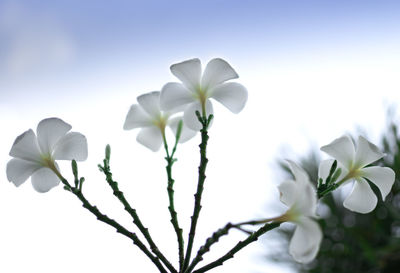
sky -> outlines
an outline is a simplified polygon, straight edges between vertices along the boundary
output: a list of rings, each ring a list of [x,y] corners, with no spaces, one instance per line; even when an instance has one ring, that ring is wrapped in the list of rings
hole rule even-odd
[[[211,58],[219,57],[228,61],[239,74],[238,81],[248,89],[249,99],[243,111],[236,116],[215,102],[215,122],[210,131],[209,166],[195,249],[213,232],[227,223],[272,216],[286,209],[279,202],[277,186],[281,181],[275,162],[277,158],[295,159],[313,147],[319,147],[346,133],[353,133],[362,127],[372,142],[377,140],[386,124],[386,109],[390,106],[396,107],[400,99],[400,1],[252,1],[221,0],[185,1],[48,1],[10,1],[0,0],[0,123],[3,129],[0,138],[0,163],[3,167],[0,177],[0,209],[5,223],[0,228],[1,272],[70,272],[75,268],[91,272],[131,272],[139,267],[141,272],[156,272],[154,266],[127,240],[108,227],[98,222],[69,194],[59,187],[45,194],[36,193],[28,181],[18,189],[8,182],[5,172],[9,151],[15,138],[29,128],[35,129],[39,121],[48,117],[59,117],[72,125],[73,129],[86,135],[89,145],[89,159],[80,165],[80,171],[86,179],[85,194],[104,211],[133,229],[129,219],[113,196],[96,166],[101,162],[105,145],[112,145],[112,172],[161,247],[174,260],[176,244],[168,216],[164,152],[153,153],[134,141],[138,131],[123,131],[122,126],[129,108],[140,94],[161,89],[165,83],[178,80],[169,72],[170,65],[192,58],[200,58],[204,67]],[[187,232],[192,210],[198,160],[197,146],[200,140],[199,136],[178,148],[178,161],[175,166],[177,205],[182,225]],[[258,272],[292,272],[286,268],[277,269],[273,263],[264,263],[262,257],[266,250],[264,244],[256,243],[213,272]],[[244,236],[233,231],[231,239],[226,239],[204,258],[210,262]],[[66,176],[72,177],[67,163],[61,163]]]

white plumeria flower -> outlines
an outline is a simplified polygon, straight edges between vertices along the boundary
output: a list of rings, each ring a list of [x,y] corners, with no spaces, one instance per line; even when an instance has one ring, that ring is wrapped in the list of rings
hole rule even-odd
[[[350,210],[361,213],[369,213],[377,206],[377,198],[366,180],[367,179],[376,185],[380,191],[383,201],[391,190],[395,179],[395,174],[393,170],[387,167],[374,166],[366,167],[368,165],[380,159],[385,155],[380,151],[378,147],[371,143],[363,137],[359,135],[357,148],[349,136],[342,136],[328,145],[321,147],[321,150],[334,158],[338,161],[338,168],[342,168],[342,173],[337,183],[339,184],[347,183],[351,181],[355,181],[351,193],[344,199],[344,206]],[[319,176],[324,179],[327,177],[331,166],[334,160],[326,160],[321,162],[319,172]]]
[[[41,121],[38,125],[36,131],[37,135],[30,129],[17,137],[10,151],[9,156],[15,157],[8,162],[6,171],[8,180],[14,183],[17,187],[24,183],[30,176],[32,184],[35,190],[39,192],[46,192],[60,183],[60,180],[56,174],[59,174],[58,167],[55,160],[73,160],[82,161],[87,159],[87,141],[85,136],[76,132],[69,132],[72,126],[57,118],[49,118]]]
[[[316,218],[316,212],[317,198],[314,186],[312,185],[306,172],[295,163],[291,161],[288,161],[289,166],[294,176],[294,180],[288,180],[282,183],[278,187],[280,194],[280,200],[289,207],[288,211],[282,216],[278,217],[283,220],[291,222],[297,225],[289,246],[289,252],[296,261],[302,263],[307,263],[313,260],[317,256],[322,238],[322,231],[318,224],[313,218]]]
[[[229,80],[238,78],[237,74],[227,62],[219,58],[212,59],[207,65],[203,73],[202,70],[200,60],[196,58],[175,64],[170,67],[171,71],[182,83],[169,82],[162,88],[161,95],[161,108],[168,111],[183,105],[187,106],[184,113],[184,122],[190,128],[197,131],[201,129],[201,125],[195,113],[197,110],[203,115],[208,115],[213,114],[213,108],[209,98],[212,98],[218,101],[234,113],[239,113],[244,107],[246,103],[248,95],[246,88],[240,84],[235,82],[225,82]]]
[[[141,95],[137,98],[138,104],[133,104],[130,108],[125,120],[124,127],[123,125],[124,130],[128,130],[138,128],[142,128],[137,136],[137,141],[154,152],[159,150],[165,137],[165,127],[168,126],[172,129],[173,133],[176,134],[180,120],[182,120],[182,117],[169,118],[178,110],[177,108],[175,112],[171,111],[160,111],[160,92],[155,91]],[[182,143],[190,139],[196,135],[196,131],[187,128],[184,123],[183,125],[179,142]]]

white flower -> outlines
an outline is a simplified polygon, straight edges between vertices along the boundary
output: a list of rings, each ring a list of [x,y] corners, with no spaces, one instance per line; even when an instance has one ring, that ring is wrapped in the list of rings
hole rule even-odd
[[[377,198],[366,180],[367,179],[376,185],[380,191],[383,201],[389,193],[394,183],[395,178],[395,174],[393,170],[387,167],[374,166],[366,167],[368,165],[378,160],[384,156],[378,147],[368,141],[363,137],[359,135],[357,148],[349,136],[342,136],[328,145],[321,147],[321,150],[327,153],[338,161],[338,167],[342,169],[342,174],[337,183],[339,184],[355,181],[351,192],[344,201],[344,206],[350,210],[361,213],[370,213],[376,206],[377,202]],[[334,160],[329,160],[321,162],[319,173],[321,178],[325,178],[327,175]]]
[[[87,140],[82,134],[75,132],[69,132],[72,127],[60,119],[56,118],[49,118],[41,121],[36,128],[37,135],[30,129],[17,137],[10,151],[9,156],[15,157],[7,163],[7,177],[9,181],[14,183],[18,187],[23,183],[31,176],[32,185],[37,192],[46,192],[58,185],[60,181],[58,177],[55,173],[59,171],[55,160],[73,160],[82,161],[87,159]]]
[[[166,84],[162,89],[161,94],[161,108],[168,111],[183,105],[187,106],[184,113],[184,122],[190,128],[197,131],[201,129],[201,125],[194,112],[198,111],[203,115],[209,115],[213,113],[213,108],[209,98],[212,98],[218,101],[234,113],[239,113],[245,105],[248,96],[246,88],[240,84],[235,82],[225,82],[229,80],[238,78],[238,75],[228,63],[221,59],[217,58],[211,60],[207,65],[203,73],[202,72],[201,64],[199,59],[193,59],[175,64],[170,67],[171,71],[182,83],[171,82]]]
[[[156,91],[148,93],[142,95],[137,98],[138,104],[133,104],[130,108],[125,120],[124,127],[123,125],[124,130],[128,130],[138,128],[142,128],[136,138],[138,142],[153,151],[158,151],[162,144],[165,134],[165,127],[168,125],[176,135],[179,122],[182,118],[181,117],[169,118],[180,109],[176,109],[176,112],[168,111],[170,112],[160,110],[160,92]],[[195,136],[196,132],[188,128],[183,123],[183,125],[179,142],[184,142]]]
[[[295,179],[286,181],[280,184],[278,188],[280,192],[280,200],[290,208],[288,210],[281,218],[296,224],[297,226],[289,246],[289,252],[297,262],[307,263],[313,260],[316,256],[318,252],[322,238],[322,232],[319,226],[314,219],[316,216],[316,211],[317,199],[316,192],[308,177],[307,173],[295,163],[291,161],[287,161]]]

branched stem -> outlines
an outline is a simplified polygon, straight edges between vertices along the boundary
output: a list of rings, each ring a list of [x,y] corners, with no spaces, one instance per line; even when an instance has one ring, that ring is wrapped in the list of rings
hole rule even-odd
[[[232,249],[218,259],[213,262],[209,263],[209,264],[194,271],[192,272],[195,273],[200,273],[205,272],[214,268],[220,266],[227,260],[233,258],[236,253],[251,243],[258,240],[259,237],[265,233],[281,225],[278,221],[273,223],[268,223],[256,231],[251,234],[243,241],[238,242]]]
[[[90,212],[96,216],[98,220],[107,224],[115,228],[117,232],[131,239],[135,245],[137,245],[142,251],[155,265],[161,273],[168,273],[160,262],[158,257],[152,255],[152,254],[136,235],[135,233],[131,232],[114,220],[110,218],[106,215],[101,213],[97,207],[90,204],[83,194],[81,188],[82,185],[76,185],[75,187],[71,186],[67,180],[56,170],[55,171],[56,175],[60,178],[61,182],[64,184],[64,188],[76,196],[82,203],[83,207],[90,211]]]
[[[131,207],[129,203],[126,199],[123,192],[119,188],[117,182],[113,180],[112,175],[110,168],[109,162],[110,158],[110,148],[107,144],[106,153],[106,157],[103,162],[103,166],[99,165],[100,170],[105,174],[107,182],[112,189],[114,194],[119,200],[123,205],[125,210],[130,214],[133,219],[133,222],[139,229],[144,236],[147,242],[149,243],[151,251],[160,259],[171,272],[177,273],[176,269],[173,266],[168,260],[160,251],[157,246],[154,242],[148,230],[142,223],[135,209]]]
[[[188,239],[188,243],[185,256],[184,262],[183,271],[185,271],[189,265],[195,234],[197,222],[202,207],[201,202],[202,193],[204,188],[204,184],[206,177],[205,173],[208,160],[206,156],[207,145],[209,137],[208,134],[208,127],[214,115],[210,115],[207,119],[203,110],[203,116],[200,116],[200,114],[197,110],[196,114],[198,118],[202,125],[201,134],[200,154],[199,176],[198,179],[197,191],[194,197],[195,197],[195,201],[193,214],[191,218],[191,225]]]
[[[197,264],[203,260],[203,255],[209,251],[211,246],[215,243],[217,243],[222,236],[227,235],[230,229],[236,226],[234,224],[228,223],[222,228],[213,233],[211,237],[207,238],[207,239],[204,245],[200,247],[198,251],[196,256],[185,271],[185,273],[187,272],[191,272]]]

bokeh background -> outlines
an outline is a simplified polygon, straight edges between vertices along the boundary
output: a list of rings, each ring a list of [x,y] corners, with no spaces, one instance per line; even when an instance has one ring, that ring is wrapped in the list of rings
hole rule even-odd
[[[47,117],[59,117],[87,136],[89,144],[89,160],[79,165],[81,174],[86,177],[85,193],[90,200],[113,218],[119,219],[128,226],[132,225],[95,166],[102,161],[105,144],[112,146],[112,167],[115,177],[159,245],[175,261],[176,243],[168,212],[163,152],[153,153],[135,142],[136,131],[122,131],[125,115],[139,94],[160,89],[167,82],[176,80],[168,70],[171,64],[195,57],[201,58],[204,65],[213,57],[223,57],[235,68],[241,78],[237,80],[248,88],[249,98],[246,108],[237,116],[215,103],[216,116],[210,135],[208,174],[195,249],[214,231],[226,223],[276,215],[285,208],[279,204],[276,186],[281,180],[276,162],[277,158],[296,158],[308,151],[311,144],[318,147],[347,132],[355,132],[357,127],[362,127],[372,141],[377,141],[386,125],[386,108],[400,102],[400,1],[269,1],[204,0],[200,1],[96,1],[0,0],[0,163],[3,170],[0,174],[0,243],[0,272],[70,272],[74,270],[92,272],[156,272],[154,266],[127,240],[96,220],[73,197],[59,187],[46,194],[34,193],[29,181],[17,189],[6,180],[5,167],[9,158],[8,154],[15,137]],[[178,148],[178,162],[175,166],[177,208],[180,222],[187,232],[192,209],[198,159],[197,148],[199,136]],[[274,250],[262,243],[255,243],[214,272],[294,272],[293,268],[265,260],[265,254]],[[205,257],[207,262],[215,259],[244,235],[234,231],[231,236]],[[62,169],[66,176],[72,177],[68,165],[64,164]],[[273,240],[269,234],[262,240]]]

